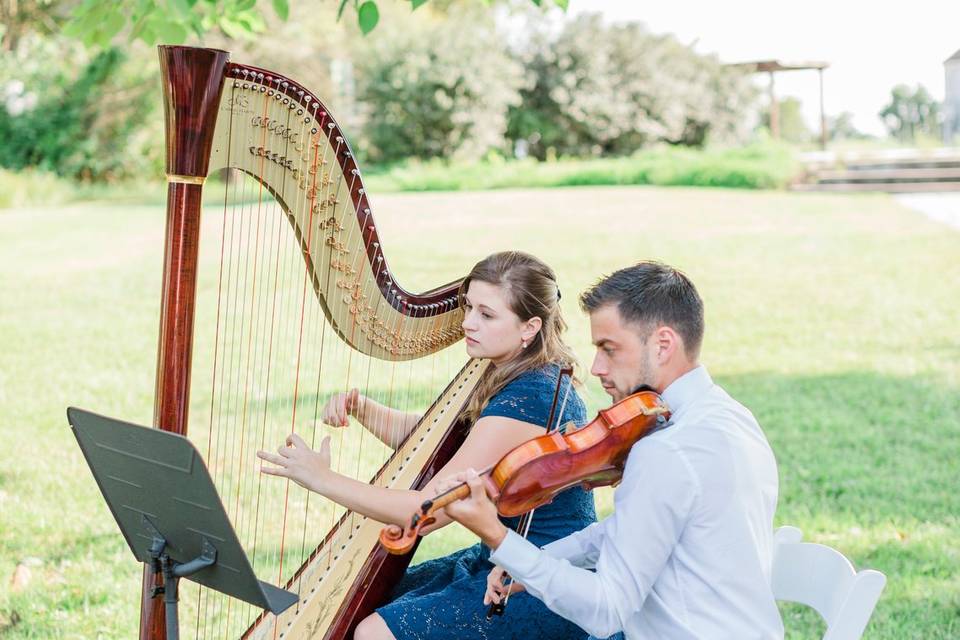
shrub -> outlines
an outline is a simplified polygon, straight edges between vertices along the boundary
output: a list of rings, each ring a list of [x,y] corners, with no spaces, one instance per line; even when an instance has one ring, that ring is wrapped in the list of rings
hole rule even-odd
[[[92,56],[76,45],[62,40],[29,38],[21,41],[19,50],[0,55],[0,76],[9,79],[0,86],[0,139],[5,140],[0,150],[0,166],[15,170],[33,168],[87,181],[102,181],[156,171],[158,156],[162,150],[156,140],[145,134],[145,126],[156,111],[156,87],[141,69],[125,65],[126,56],[113,47]]]
[[[482,189],[603,185],[635,185],[692,186],[764,189],[784,188],[799,173],[799,162],[788,146],[766,143],[740,148],[698,150],[680,147],[666,146],[641,151],[630,157],[586,160],[563,160],[552,162],[538,162],[532,159],[470,163],[448,163],[438,160],[427,162],[407,162],[366,171],[365,182],[370,192],[397,191],[477,190]]]

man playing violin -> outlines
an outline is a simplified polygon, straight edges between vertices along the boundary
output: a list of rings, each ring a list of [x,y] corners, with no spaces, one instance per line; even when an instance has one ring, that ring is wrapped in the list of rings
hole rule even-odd
[[[485,602],[500,602],[507,593],[524,589],[593,635],[602,638],[623,630],[627,639],[748,638],[783,638],[783,627],[770,585],[773,517],[778,493],[777,462],[753,414],[716,385],[698,360],[704,330],[703,303],[692,282],[678,270],[656,262],[642,262],[604,278],[580,297],[581,306],[589,315],[596,353],[591,370],[615,402],[645,384],[660,393],[673,414],[669,425],[639,440],[630,451],[621,481],[615,490],[612,516],[540,549],[503,526],[476,473],[470,470],[446,481],[438,490],[465,481],[471,486],[471,497],[445,506],[448,515],[476,533],[494,551],[490,560],[498,565],[490,575]],[[517,581],[510,587],[501,586],[505,571]]]

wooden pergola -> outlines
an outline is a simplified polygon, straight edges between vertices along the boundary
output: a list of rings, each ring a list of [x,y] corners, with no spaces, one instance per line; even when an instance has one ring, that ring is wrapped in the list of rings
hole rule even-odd
[[[782,71],[817,70],[819,77],[820,126],[821,130],[820,140],[821,148],[825,150],[827,142],[827,128],[824,107],[823,70],[829,67],[829,63],[813,61],[786,63],[778,60],[764,60],[729,64],[724,66],[739,68],[751,73],[769,73],[770,124],[771,134],[776,140],[780,137],[779,114],[779,106],[775,93],[775,74]]]

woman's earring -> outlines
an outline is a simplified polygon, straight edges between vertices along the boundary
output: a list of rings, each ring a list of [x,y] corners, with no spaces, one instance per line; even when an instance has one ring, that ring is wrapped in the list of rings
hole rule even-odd
[[[526,340],[522,340],[521,345],[522,343],[522,349],[526,349],[527,345],[527,344]]]

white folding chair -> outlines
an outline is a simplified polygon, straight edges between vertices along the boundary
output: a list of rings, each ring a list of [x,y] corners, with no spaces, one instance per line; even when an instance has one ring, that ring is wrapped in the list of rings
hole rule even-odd
[[[863,633],[886,582],[886,576],[881,572],[869,569],[857,572],[845,556],[833,548],[819,544],[801,542],[802,534],[796,527],[784,526],[775,531],[772,576],[773,593],[776,599],[804,604],[816,610],[825,620],[827,627],[823,640],[858,640]]]

